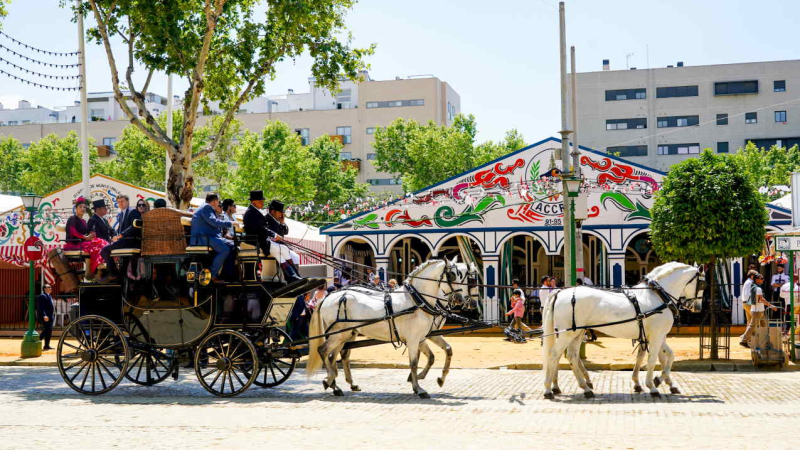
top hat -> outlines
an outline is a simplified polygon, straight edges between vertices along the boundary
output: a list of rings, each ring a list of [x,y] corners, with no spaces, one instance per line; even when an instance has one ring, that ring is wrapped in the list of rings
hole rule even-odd
[[[255,191],[250,191],[249,201],[261,201],[265,200],[262,190],[253,190]]]
[[[284,212],[284,205],[281,201],[274,199],[273,199],[269,205],[269,207],[268,205],[269,210],[274,210],[280,212]]]
[[[99,200],[95,200],[92,202],[92,206],[93,210],[96,210],[100,208],[107,207],[107,206],[104,199],[97,199]]]

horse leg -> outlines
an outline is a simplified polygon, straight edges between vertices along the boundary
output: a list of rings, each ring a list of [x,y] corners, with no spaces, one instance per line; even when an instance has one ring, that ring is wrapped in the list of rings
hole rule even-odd
[[[546,360],[545,381],[545,392],[544,397],[548,399],[553,399],[554,395],[562,393],[557,383],[558,365],[562,355],[569,342],[575,337],[575,333],[566,332],[558,336],[552,346],[548,354],[543,355]]]
[[[437,382],[440,387],[442,387],[449,372],[452,358],[453,354],[452,347],[445,340],[442,336],[436,336],[429,338],[429,340],[444,350],[446,355],[443,369],[441,377],[437,379]]]
[[[650,351],[648,356],[646,385],[650,390],[651,397],[660,397],[660,394],[654,382],[654,370],[660,354],[663,341],[664,343],[665,336],[658,336],[651,339],[649,344],[650,346]]]
[[[646,352],[639,345],[637,352],[636,359],[632,374],[632,378],[634,385],[634,391],[638,393],[642,393],[642,388],[640,384],[639,378],[639,374]]]
[[[415,394],[419,395],[420,398],[426,399],[430,398],[429,394],[419,386],[417,372],[420,353],[419,349],[420,343],[410,339],[407,344],[408,346],[411,375],[412,380],[411,381],[413,390]]]
[[[333,351],[340,348],[342,339],[338,334],[328,339],[323,344],[319,346],[318,351],[328,374],[328,376],[323,382],[324,389],[332,388],[335,396],[341,396],[345,394],[336,386],[335,378],[336,380],[337,375],[335,359],[330,356],[337,354]]]
[[[426,355],[427,361],[426,366],[418,376],[418,380],[423,380],[427,375],[435,360],[435,356],[428,345],[426,341],[420,342],[420,352]],[[411,374],[406,381],[411,382]]]
[[[582,374],[589,388],[593,390],[594,388],[593,384],[590,379],[590,375],[584,364],[582,359],[580,357],[580,346],[582,345],[585,332],[583,333],[577,341],[573,341],[571,345],[574,347],[574,350],[578,355],[577,361]]]
[[[674,361],[674,353],[667,343],[663,342],[660,356],[660,360],[662,367],[661,377],[670,387],[670,392],[673,394],[680,394],[679,388],[673,384],[673,380],[671,378],[671,367]]]
[[[579,385],[584,391],[585,398],[594,398],[594,394],[592,390],[586,382],[584,373],[585,369],[580,359],[579,349],[582,341],[583,333],[579,333],[569,344],[567,348],[567,357],[570,363],[574,375]]]
[[[341,357],[342,365],[345,376],[346,381],[351,387],[351,391],[361,391],[360,386],[354,385],[352,377],[349,357],[351,349],[343,349],[340,353]],[[345,342],[351,342],[355,340],[356,336],[354,335],[349,339]]]

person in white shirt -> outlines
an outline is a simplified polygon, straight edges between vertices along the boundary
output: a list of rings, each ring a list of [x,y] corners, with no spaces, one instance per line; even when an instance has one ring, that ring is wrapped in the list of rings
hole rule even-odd
[[[784,273],[784,267],[782,264],[777,266],[777,273],[772,276],[771,285],[773,289],[773,293],[772,300],[776,303],[780,302],[780,291],[783,285],[789,282],[788,275]]]
[[[794,311],[791,311],[790,283],[785,283],[781,288],[780,295],[784,302],[785,306],[785,311],[787,315],[794,313]],[[800,277],[796,273],[794,276],[794,297],[795,309],[800,303]],[[795,324],[797,325],[800,319],[800,315],[794,314],[795,318]],[[796,327],[796,334],[800,334],[800,327]]]
[[[521,298],[524,304],[525,300],[526,302],[526,297],[523,290],[520,287],[519,283],[519,279],[514,278],[513,280],[512,278],[512,293],[516,290],[520,290],[521,294]]]
[[[748,301],[751,306],[751,317],[748,323],[745,333],[741,336],[740,345],[746,347],[750,347],[749,340],[753,332],[756,327],[765,327],[768,325],[764,316],[765,312],[765,306],[775,310],[779,309],[766,300],[763,295],[763,292],[760,286],[763,284],[763,275],[757,274],[754,279],[755,286],[751,286]]]
[[[543,307],[552,289],[550,285],[551,277],[546,275],[541,278],[542,285],[538,291],[538,296]]]
[[[745,323],[749,323],[751,316],[751,306],[749,303],[749,299],[754,277],[759,273],[754,270],[749,270],[746,275],[746,280],[742,287],[741,298],[746,320]]]

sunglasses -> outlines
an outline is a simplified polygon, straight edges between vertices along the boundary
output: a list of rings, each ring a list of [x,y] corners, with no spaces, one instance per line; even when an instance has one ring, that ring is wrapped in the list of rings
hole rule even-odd
[[[138,203],[137,208],[143,208],[147,206],[144,204],[139,204]]]

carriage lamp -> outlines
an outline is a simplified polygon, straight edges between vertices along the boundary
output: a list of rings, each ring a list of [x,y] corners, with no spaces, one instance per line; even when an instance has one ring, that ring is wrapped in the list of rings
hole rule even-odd
[[[186,278],[188,282],[194,282],[197,276],[198,269],[197,265],[198,264],[194,262],[192,263],[191,263],[189,268],[186,274]]]
[[[35,263],[31,260],[29,264],[29,291],[28,314],[29,322],[27,331],[24,336],[21,346],[21,358],[36,357],[42,355],[42,343],[35,328],[35,313],[36,309],[34,292],[35,288]],[[24,208],[28,213],[28,219],[29,235],[34,237],[34,229],[37,223],[35,216],[42,200],[41,196],[30,193],[20,195]]]
[[[211,278],[211,273],[209,269],[205,269],[199,274],[198,281],[201,286],[206,286],[210,283],[212,276]]]
[[[578,197],[583,180],[574,176],[574,172],[569,174],[564,174],[562,180],[566,187],[567,192],[570,199],[570,234],[569,238],[570,252],[570,278],[571,286],[575,286],[577,281],[577,276],[576,265],[577,261],[576,257],[575,228],[575,198]]]

